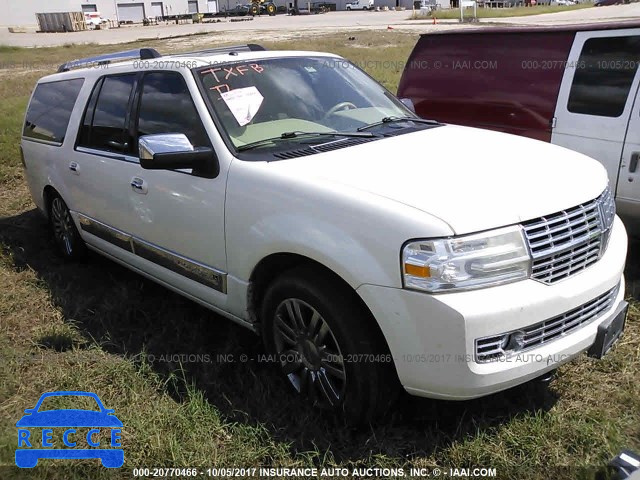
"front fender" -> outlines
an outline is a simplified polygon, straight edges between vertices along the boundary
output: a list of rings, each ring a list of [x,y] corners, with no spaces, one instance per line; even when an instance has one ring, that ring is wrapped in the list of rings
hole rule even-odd
[[[241,279],[248,281],[255,266],[263,259],[273,254],[290,253],[307,257],[325,266],[338,275],[355,289],[364,283],[370,283],[382,285],[398,285],[399,278],[398,251],[399,247],[367,245],[350,232],[336,225],[308,215],[294,214],[273,214],[260,219],[248,229],[248,237],[243,240],[244,246],[241,252],[235,242],[229,244],[229,271]],[[382,261],[385,257],[394,260],[390,263]]]

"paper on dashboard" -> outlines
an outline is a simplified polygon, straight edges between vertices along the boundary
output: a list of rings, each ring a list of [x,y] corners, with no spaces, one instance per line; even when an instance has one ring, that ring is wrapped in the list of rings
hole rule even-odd
[[[240,126],[248,125],[257,113],[265,97],[263,97],[255,86],[242,88],[231,90],[227,92],[221,93],[221,97],[237,121]]]

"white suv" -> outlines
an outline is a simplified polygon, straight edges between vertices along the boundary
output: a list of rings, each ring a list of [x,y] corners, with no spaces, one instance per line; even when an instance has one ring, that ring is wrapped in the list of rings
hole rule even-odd
[[[585,351],[600,358],[622,334],[626,311],[623,273],[627,244],[625,229],[616,215],[604,168],[597,162],[571,150],[520,137],[419,119],[389,92],[345,59],[325,53],[267,51],[252,45],[163,57],[151,48],[71,62],[38,82],[27,110],[21,146],[29,185],[35,204],[48,218],[63,256],[75,258],[92,249],[263,335],[266,347],[294,388],[315,404],[338,408],[359,419],[371,418],[388,407],[398,381],[410,394],[447,399],[467,399],[490,394],[542,376]]]

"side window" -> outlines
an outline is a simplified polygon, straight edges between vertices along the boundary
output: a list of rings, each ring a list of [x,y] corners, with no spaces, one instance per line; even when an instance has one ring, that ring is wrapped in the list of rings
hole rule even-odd
[[[130,98],[136,78],[135,74],[107,76],[95,88],[87,107],[83,121],[79,145],[92,148],[120,153],[130,151],[131,146],[127,128]]]
[[[25,123],[23,130],[23,136],[31,139],[48,141],[63,144],[71,115],[84,80],[80,78],[49,83],[42,83],[37,86],[33,95],[27,111]]]
[[[87,105],[83,120],[80,126],[78,145],[83,146],[89,146],[91,139],[91,125],[92,123],[98,96],[104,79],[100,79],[94,87]]]
[[[138,136],[166,133],[182,133],[186,135],[194,147],[210,146],[210,142],[182,75],[175,72],[152,72],[144,76],[139,109],[139,115],[137,129]]]
[[[592,38],[585,42],[578,63],[570,93],[567,107],[570,112],[575,113],[611,117],[618,117],[623,113],[632,83],[640,62],[640,36],[628,36],[624,37]]]

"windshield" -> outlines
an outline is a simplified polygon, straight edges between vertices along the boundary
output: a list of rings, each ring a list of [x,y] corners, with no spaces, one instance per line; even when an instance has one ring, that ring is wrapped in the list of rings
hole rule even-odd
[[[56,395],[45,397],[38,409],[38,412],[65,409],[75,409],[96,411],[100,411],[99,406],[94,398],[90,396],[78,395]]]
[[[273,139],[275,143],[284,134],[291,132],[353,132],[360,128],[389,117],[415,117],[410,111],[383,87],[346,60],[332,57],[285,57],[264,60],[216,65],[198,70],[196,75],[206,91],[215,114],[221,123],[232,144],[237,148]],[[293,136],[285,136],[290,143]],[[312,141],[307,137],[301,137],[307,142]]]

